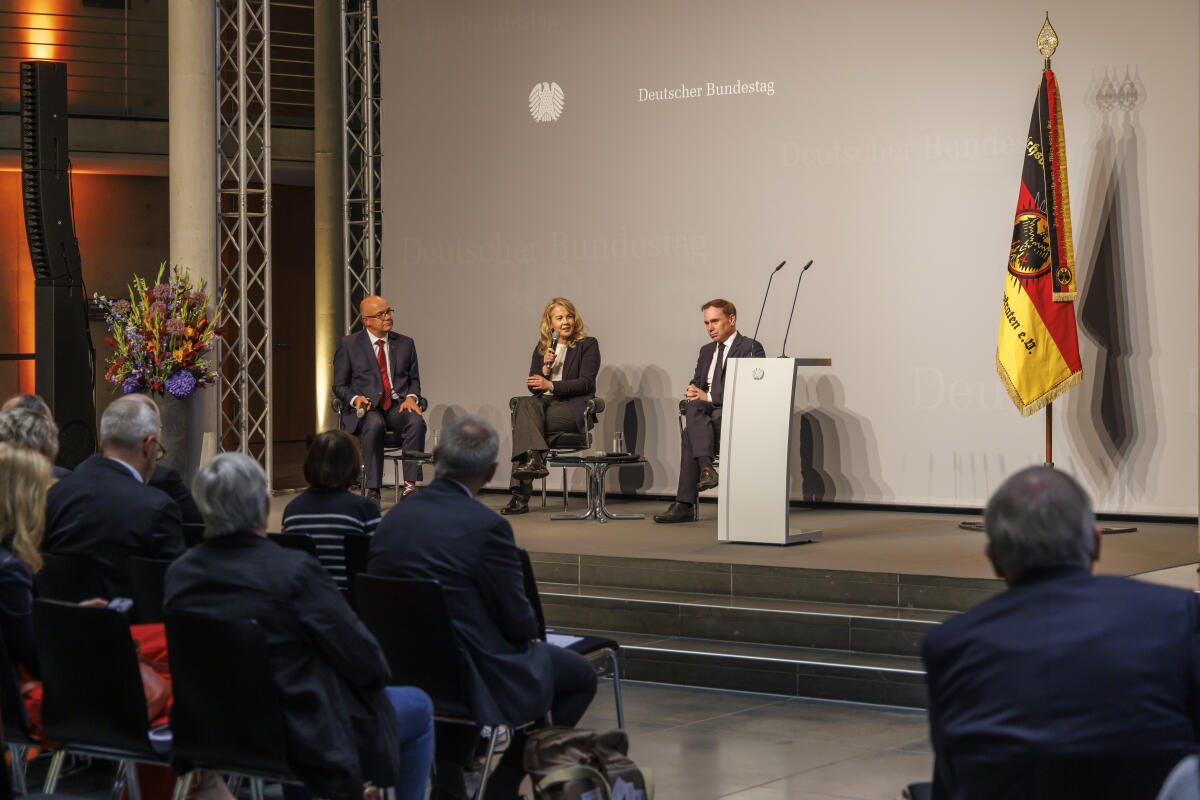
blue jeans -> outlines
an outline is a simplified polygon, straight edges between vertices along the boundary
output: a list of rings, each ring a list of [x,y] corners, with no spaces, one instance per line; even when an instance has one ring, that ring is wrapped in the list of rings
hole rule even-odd
[[[399,731],[399,756],[396,785],[396,800],[422,800],[431,771],[434,753],[434,736],[433,707],[430,698],[421,690],[414,687],[403,687],[389,686],[384,690],[394,709]]]

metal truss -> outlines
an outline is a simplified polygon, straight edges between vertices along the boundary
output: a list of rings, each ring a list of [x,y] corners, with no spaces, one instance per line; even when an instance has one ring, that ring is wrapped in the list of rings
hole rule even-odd
[[[219,355],[221,448],[245,453],[262,463],[270,482],[273,463],[270,405],[272,352],[271,337],[271,185],[269,0],[217,0],[217,103],[218,287],[227,297],[223,341]]]
[[[382,232],[380,116],[379,42],[376,0],[341,0],[343,58],[342,62],[344,131],[343,136],[343,180],[345,296],[347,304],[346,327],[347,333],[359,323],[358,304],[364,297],[381,293],[381,246]]]

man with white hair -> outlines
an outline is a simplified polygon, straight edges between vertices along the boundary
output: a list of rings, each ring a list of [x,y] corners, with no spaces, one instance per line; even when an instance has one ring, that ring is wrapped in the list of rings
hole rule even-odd
[[[285,719],[285,748],[289,764],[315,794],[335,800],[361,800],[366,780],[378,786],[395,786],[397,800],[421,800],[430,774],[434,746],[432,703],[418,688],[387,686],[391,674],[375,639],[346,603],[331,577],[310,554],[282,548],[266,538],[269,500],[265,473],[255,461],[241,453],[222,453],[200,469],[194,481],[194,495],[205,521],[204,542],[188,551],[167,570],[163,611],[256,620],[263,629]]]
[[[131,556],[171,560],[184,551],[179,507],[165,493],[146,485],[161,454],[161,422],[155,405],[125,395],[113,401],[101,417],[100,434],[101,453],[92,456],[51,487],[47,499],[47,513],[43,552],[80,556],[95,562],[109,597],[128,597],[132,592],[125,561]]]
[[[1075,480],[1054,468],[1030,467],[1008,478],[990,499],[986,511],[987,558],[1009,589],[932,629],[921,643],[929,693],[929,719],[935,758],[934,797],[985,799],[1153,798],[1173,764],[1197,747],[1200,724],[1200,615],[1194,593],[1120,577],[1092,575],[1102,542],[1089,498]]]

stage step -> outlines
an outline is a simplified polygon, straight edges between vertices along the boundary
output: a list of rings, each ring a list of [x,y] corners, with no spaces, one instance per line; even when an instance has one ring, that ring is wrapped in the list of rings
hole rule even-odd
[[[659,637],[622,632],[555,627],[555,632],[599,635],[614,639],[621,644],[621,668],[624,679],[702,687],[919,708],[927,707],[926,692],[921,662],[918,657],[891,656],[821,649],[674,637]]]
[[[816,649],[909,657],[919,656],[920,639],[928,629],[949,616],[950,612],[845,604],[730,597],[715,595],[560,584],[539,581],[539,588],[548,626],[578,629],[607,629],[644,635]]]

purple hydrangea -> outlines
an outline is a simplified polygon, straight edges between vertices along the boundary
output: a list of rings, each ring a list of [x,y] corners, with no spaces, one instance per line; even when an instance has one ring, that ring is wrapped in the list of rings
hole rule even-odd
[[[130,376],[123,381],[121,386],[123,394],[128,394],[141,391],[142,387],[137,379]]]
[[[183,370],[178,370],[170,375],[166,380],[165,385],[166,390],[173,396],[181,398],[189,396],[195,390],[197,383],[196,379],[189,371]]]
[[[178,336],[183,334],[186,326],[184,320],[178,317],[174,317],[167,321],[165,327],[167,333],[172,336]]]
[[[122,315],[128,314],[131,309],[131,302],[125,299],[119,299],[112,303],[112,311],[117,314]]]
[[[151,292],[154,297],[161,300],[169,299],[171,296],[172,290],[169,284],[159,283],[152,288]]]
[[[150,312],[153,314],[165,315],[168,311],[167,305],[161,301],[154,301],[149,307]]]

